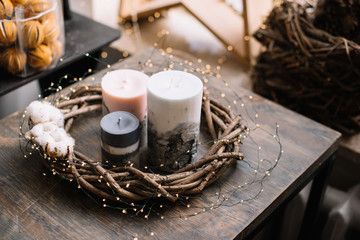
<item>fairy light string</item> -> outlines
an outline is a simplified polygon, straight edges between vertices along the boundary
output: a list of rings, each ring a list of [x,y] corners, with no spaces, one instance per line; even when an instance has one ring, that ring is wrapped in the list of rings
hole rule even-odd
[[[222,78],[221,73],[224,58],[219,58],[218,65],[214,68],[200,59],[192,60],[180,60],[172,55],[173,50],[169,48],[163,49],[161,47],[169,33],[165,30],[149,54],[143,61],[138,62],[138,70],[150,75],[159,71],[176,69],[186,71],[196,75],[204,82],[204,90],[209,90],[211,96],[220,101],[227,103],[228,108],[234,108],[244,113],[241,121],[245,121],[249,128],[233,139],[220,139],[199,141],[199,146],[213,144],[219,141],[238,141],[256,146],[257,163],[250,162],[243,158],[239,158],[237,165],[253,171],[244,183],[232,185],[230,189],[223,190],[222,184],[227,180],[217,181],[210,188],[217,188],[213,197],[203,193],[191,196],[179,195],[177,204],[188,210],[176,213],[164,214],[174,210],[173,204],[170,204],[162,199],[163,195],[158,191],[153,192],[154,199],[149,198],[145,201],[128,203],[124,201],[119,197],[112,201],[94,195],[83,188],[78,178],[75,178],[76,186],[90,199],[100,206],[119,210],[123,214],[129,217],[141,217],[145,219],[156,217],[162,220],[168,218],[182,218],[186,220],[192,217],[223,207],[230,207],[255,200],[264,190],[265,181],[276,167],[282,156],[283,151],[279,133],[279,125],[276,124],[274,133],[261,126],[258,121],[260,116],[252,103],[253,96],[240,96],[233,86]],[[87,77],[92,82],[100,81],[101,76],[95,75],[96,71],[90,69],[79,77],[65,75],[60,79],[58,84],[52,83],[45,91],[54,93],[44,99],[53,103],[57,103],[69,100],[71,95],[76,93],[76,86]],[[43,162],[47,164],[52,174],[62,176],[65,180],[74,181],[72,178],[68,178],[57,171],[63,170],[71,165],[69,161],[62,163],[64,169],[56,169],[53,164],[61,160],[51,158],[36,144],[31,140],[24,139],[24,125],[26,125],[26,111],[21,117],[19,130],[20,146],[25,158],[29,158],[35,152],[39,153]],[[273,159],[263,157],[262,148],[252,136],[255,131],[263,131],[273,142],[276,155]],[[212,84],[224,84],[226,91],[215,96],[211,94]],[[104,61],[92,56],[88,53],[84,53],[84,57],[89,57],[104,65],[108,71],[114,70],[111,66]],[[65,81],[69,83],[76,83],[70,86],[66,95],[62,94],[62,85]],[[74,164],[84,165],[89,163],[80,159],[74,159]],[[106,178],[100,174],[98,181],[110,184]],[[158,53],[162,56],[160,60],[155,57]],[[143,189],[147,189],[147,185],[143,185]],[[93,166],[93,171],[98,171]],[[151,172],[151,168],[145,167]],[[152,237],[156,234],[151,232]],[[112,189],[114,195],[116,190]],[[196,201],[200,199],[205,201]]]

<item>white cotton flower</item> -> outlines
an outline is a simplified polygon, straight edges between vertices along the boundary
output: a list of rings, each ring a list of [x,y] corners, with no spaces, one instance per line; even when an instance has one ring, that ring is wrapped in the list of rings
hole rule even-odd
[[[64,116],[59,109],[52,105],[46,101],[32,101],[26,109],[26,114],[28,117],[30,122],[35,125],[41,123],[50,122],[54,122],[57,126],[62,127],[64,127]]]
[[[39,145],[40,145],[46,154],[52,157],[64,157],[73,152],[75,141],[72,137],[68,136],[64,128],[59,127],[53,122],[49,122],[45,123],[40,123],[36,125],[24,135],[27,139],[31,139]]]

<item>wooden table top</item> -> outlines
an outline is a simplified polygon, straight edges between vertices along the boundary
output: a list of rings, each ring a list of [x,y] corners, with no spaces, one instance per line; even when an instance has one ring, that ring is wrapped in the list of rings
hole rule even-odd
[[[239,161],[226,172],[221,178],[202,193],[176,203],[162,202],[164,208],[159,208],[159,203],[155,201],[154,209],[146,219],[144,212],[136,216],[130,213],[123,214],[121,210],[109,208],[103,208],[101,204],[96,203],[75,185],[52,175],[45,167],[36,153],[26,159],[19,146],[19,125],[23,110],[0,120],[0,236],[5,239],[191,239],[229,239],[245,237],[258,226],[293,193],[298,190],[337,149],[341,134],[248,91],[237,87],[236,82],[228,83],[220,79],[208,76],[205,85],[210,91],[211,97],[227,104],[236,112],[241,114],[250,131],[240,148],[245,156],[245,161]],[[95,159],[101,159],[100,136],[99,124],[101,111],[77,118],[70,133],[76,140],[76,149]],[[167,55],[161,55],[158,51],[148,50],[112,66],[110,70],[120,68],[143,69],[149,74],[167,67],[173,62],[174,68],[183,69],[187,64]],[[264,176],[263,170],[275,164],[281,150],[276,137],[276,124],[279,125],[279,136],[283,152],[276,166],[265,180],[258,183],[249,184],[255,176],[260,177]],[[87,77],[83,84],[99,83],[105,71]],[[199,149],[205,152],[209,145],[202,144]],[[145,63],[151,57],[152,67]],[[206,134],[203,128],[202,135],[203,142]]]

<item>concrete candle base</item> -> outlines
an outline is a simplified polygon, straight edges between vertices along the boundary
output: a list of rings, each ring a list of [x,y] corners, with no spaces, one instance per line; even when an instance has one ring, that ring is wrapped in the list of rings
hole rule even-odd
[[[159,134],[152,126],[151,122],[149,122],[148,131],[148,137],[153,140],[148,142],[148,148],[149,164],[153,167],[155,167],[162,171],[167,172],[173,172],[185,166],[190,163],[196,161],[198,139],[199,137],[199,123],[185,123],[181,124],[176,128],[172,131],[169,131],[163,134]]]

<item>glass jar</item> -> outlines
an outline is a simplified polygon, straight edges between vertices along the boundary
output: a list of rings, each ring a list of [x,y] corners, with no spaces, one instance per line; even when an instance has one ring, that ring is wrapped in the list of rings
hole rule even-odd
[[[10,73],[22,77],[26,77],[37,72],[54,67],[65,51],[65,43],[64,22],[62,12],[62,6],[60,0],[0,0],[0,66]]]

